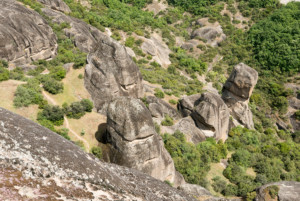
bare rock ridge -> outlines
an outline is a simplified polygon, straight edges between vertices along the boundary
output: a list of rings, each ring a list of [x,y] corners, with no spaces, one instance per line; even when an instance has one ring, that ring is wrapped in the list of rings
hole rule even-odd
[[[277,201],[298,201],[300,198],[300,182],[288,181],[284,181],[280,182],[276,182],[267,184],[257,189],[257,194],[256,201],[279,200]],[[276,186],[278,187],[278,194],[277,198],[271,199],[271,197],[269,194],[269,188]]]
[[[13,0],[0,0],[0,22],[0,59],[8,61],[17,65],[21,65],[29,63],[36,60],[43,59],[48,59],[52,58],[56,55],[57,47],[56,37],[50,26],[46,22],[38,13],[32,10],[25,7]]]
[[[133,61],[131,57],[127,53],[125,47],[121,45],[113,39],[107,37],[98,42],[98,49],[94,52],[89,54],[88,59],[88,64],[85,70],[85,86],[91,95],[97,110],[102,113],[106,112],[107,105],[113,98],[121,96],[128,96],[136,98],[142,97],[143,93],[142,81],[142,77],[137,66]]]
[[[36,0],[39,2],[44,4],[48,6],[50,6],[50,8],[56,10],[67,13],[71,12],[70,8],[67,5],[63,0]]]
[[[163,181],[167,180],[174,184],[175,188],[185,182],[183,178],[175,169],[173,161],[171,157],[165,148],[161,137],[156,133],[150,112],[140,100],[128,97],[120,97],[111,102],[108,107],[107,115],[107,137],[108,141],[113,147],[110,158],[111,162],[124,166],[136,169],[148,174],[155,178]]]
[[[258,74],[255,70],[243,63],[239,63],[241,64],[236,65],[233,70],[230,76],[224,85],[223,90],[222,97],[225,102],[229,108],[230,112],[234,119],[235,119],[241,124],[250,129],[254,129],[254,125],[252,117],[252,113],[248,106],[249,99],[256,84],[258,79]]]
[[[159,201],[163,200],[182,201],[191,201],[195,199],[174,188],[170,187],[166,184],[138,171],[112,164],[105,163],[82,151],[78,146],[47,129],[31,121],[4,109],[0,108],[0,177],[12,181],[17,175],[22,178],[18,183],[19,188],[15,194],[9,194],[9,195],[21,200],[32,196],[38,200],[43,200],[51,197],[55,199],[62,198],[68,189],[74,191],[72,199],[81,200],[140,200]],[[4,182],[1,187],[7,188],[10,193],[16,190],[9,183]],[[25,193],[21,193],[31,191],[35,194]],[[56,190],[52,190],[48,188],[56,188]],[[56,191],[62,191],[60,195]],[[75,193],[77,191],[82,193]],[[11,199],[15,198],[9,197]]]

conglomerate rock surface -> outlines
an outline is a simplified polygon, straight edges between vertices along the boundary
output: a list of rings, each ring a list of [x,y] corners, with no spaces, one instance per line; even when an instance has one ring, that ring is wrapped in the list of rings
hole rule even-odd
[[[140,200],[159,201],[163,200],[182,201],[196,200],[176,189],[171,187],[166,184],[138,171],[112,164],[105,163],[82,151],[78,146],[47,129],[31,121],[4,109],[0,108],[0,173],[1,183],[0,196],[1,200],[11,199],[20,200],[32,199],[39,200],[60,199],[66,198],[80,200]]]
[[[125,166],[139,170],[163,181],[167,180],[174,184],[175,187],[181,185],[184,181],[183,176],[176,172],[172,158],[165,148],[161,137],[156,133],[150,112],[140,100],[127,97],[120,97],[111,102],[108,107],[107,114],[107,129],[108,141],[113,147],[111,155],[111,161],[120,165]]]
[[[16,65],[21,65],[30,63],[33,61],[43,59],[48,59],[52,58],[56,55],[57,47],[56,37],[50,26],[47,23],[37,12],[27,8],[14,0],[1,0],[0,3],[0,48],[0,58],[15,64]]]

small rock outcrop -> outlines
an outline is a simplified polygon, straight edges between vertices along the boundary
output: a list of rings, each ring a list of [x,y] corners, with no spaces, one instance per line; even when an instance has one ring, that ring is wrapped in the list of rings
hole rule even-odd
[[[181,119],[175,124],[173,126],[167,127],[161,127],[161,132],[164,133],[168,133],[172,134],[178,131],[182,132],[185,136],[187,141],[192,143],[197,144],[200,142],[205,141],[206,137],[204,133],[197,127],[196,126],[194,121],[190,116]]]
[[[148,102],[148,107],[150,111],[152,116],[156,118],[163,118],[166,114],[168,115],[175,120],[180,118],[180,115],[177,110],[164,101],[154,96],[147,96],[146,99],[147,104]]]
[[[288,181],[283,181],[281,182],[276,182],[267,184],[257,189],[257,194],[256,201],[267,201],[272,200],[285,201],[299,201],[300,199],[300,182]],[[273,187],[274,189],[277,188],[278,190],[278,195],[275,197],[273,199],[269,193],[269,189]]]
[[[176,172],[173,161],[171,157],[165,148],[161,137],[156,133],[150,112],[140,100],[127,97],[120,97],[111,102],[108,107],[107,114],[107,140],[113,147],[110,156],[111,162],[124,166],[139,170],[152,176],[157,179],[164,181],[167,180],[174,184],[175,188],[184,182],[183,176]]]
[[[184,117],[191,116],[195,122],[197,126],[206,137],[213,137],[218,140],[221,139],[224,141],[228,138],[229,114],[229,110],[225,103],[219,95],[211,92],[207,92],[202,94],[197,94],[185,97],[179,101],[178,108]]]
[[[257,71],[243,63],[239,63],[241,64],[236,65],[233,70],[230,76],[224,85],[223,90],[222,97],[225,102],[229,108],[232,116],[241,124],[250,129],[254,129],[254,125],[252,117],[252,113],[249,107],[248,108],[249,99],[256,84],[258,79],[258,75]]]
[[[65,139],[59,135],[31,121],[4,109],[0,108],[0,168],[1,190],[1,199],[6,200],[59,200],[63,197],[74,200],[99,200],[108,201],[119,200],[130,201],[134,200],[141,201],[145,200],[150,201],[194,201],[195,199],[187,195],[181,191],[171,187],[164,183],[136,170],[100,161],[93,156],[86,153],[73,143]]]
[[[0,22],[1,20],[0,29],[0,58],[15,64],[16,65],[21,65],[30,63],[33,61],[43,59],[48,59],[52,58],[56,55],[57,47],[56,37],[50,26],[47,23],[38,13],[32,10],[27,8],[14,0],[0,0]]]
[[[199,100],[198,99],[199,102],[195,107],[191,115],[195,122],[198,128],[200,128],[206,136],[207,137],[213,137],[218,140],[221,139],[224,141],[226,140],[228,136],[229,114],[229,109],[219,95],[213,93],[207,92],[202,94]]]
[[[216,46],[226,38],[226,36],[223,32],[221,25],[220,26],[218,22],[213,23],[213,24],[208,22],[208,18],[204,18],[197,20],[196,24],[197,24],[203,27],[194,30],[191,34],[191,38],[194,39],[199,39],[204,40],[204,42],[214,47]]]
[[[143,93],[142,81],[142,77],[137,66],[132,59],[127,53],[125,48],[113,39],[106,37],[98,43],[98,48],[95,52],[88,54],[88,63],[85,69],[85,86],[91,95],[95,106],[98,111],[105,114],[108,103],[114,98],[121,96],[128,96],[136,98],[142,97]]]
[[[67,13],[70,13],[71,11],[67,4],[62,0],[36,0],[39,2],[48,6],[52,9]]]

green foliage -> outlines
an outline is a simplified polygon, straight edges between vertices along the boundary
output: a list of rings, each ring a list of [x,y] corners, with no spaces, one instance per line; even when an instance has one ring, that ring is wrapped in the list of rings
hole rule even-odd
[[[277,10],[267,18],[261,21],[256,24],[250,29],[249,36],[250,41],[254,48],[253,50],[255,59],[256,59],[261,67],[268,70],[277,71],[288,72],[290,71],[295,72],[299,72],[300,60],[299,46],[300,36],[299,21],[300,23],[300,2],[294,2],[287,5]]]
[[[211,180],[213,180],[212,188],[213,186],[214,191],[220,193],[224,191],[227,186],[226,185],[226,181],[222,180],[221,177],[217,176],[218,177],[215,177]]]
[[[300,121],[300,110],[299,110],[295,112],[294,115],[297,120]]]
[[[272,182],[284,180],[295,180],[299,177],[300,173],[296,166],[300,165],[297,161],[300,156],[300,145],[292,141],[291,135],[285,134],[285,142],[278,142],[278,132],[271,128],[266,129],[264,133],[240,127],[236,127],[230,131],[226,144],[230,150],[234,151],[231,158],[228,160],[229,164],[222,174],[231,182],[237,186],[237,195],[245,197],[249,196],[256,187]],[[256,174],[255,178],[247,175],[245,170],[250,167],[253,168]]]
[[[0,82],[3,81],[8,80],[10,76],[9,70],[5,68],[0,66]]]
[[[83,99],[79,102],[73,102],[70,106],[66,103],[63,104],[63,109],[65,114],[70,118],[79,119],[83,116],[84,116],[86,112],[91,112],[93,108],[93,102],[87,99]]]
[[[275,185],[267,187],[266,191],[267,189],[269,191],[269,195],[270,195],[272,199],[276,199],[278,195],[279,189],[279,187]]]
[[[209,139],[196,145],[186,142],[184,134],[178,131],[176,131],[173,135],[165,134],[163,136],[165,147],[168,151],[173,159],[175,164],[176,170],[180,172],[184,177],[187,182],[204,186],[207,186],[206,176],[208,171],[210,170],[210,162],[219,162],[219,160],[227,155],[227,149],[225,145],[221,142],[217,142],[213,139]]]
[[[175,105],[177,104],[177,101],[173,99],[170,99],[169,102],[170,104]]]
[[[210,11],[206,8],[210,5],[217,3],[220,0],[189,0],[185,1],[181,0],[168,0],[168,3],[172,5],[177,6],[182,8],[186,11],[193,13],[197,15],[203,15],[208,13]]]
[[[171,126],[175,123],[173,123],[173,119],[168,115],[166,114],[164,119],[161,123],[161,125],[166,126]]]
[[[156,88],[155,91],[154,95],[157,97],[162,99],[163,97],[164,99],[164,95],[165,96],[163,91],[158,88]]]
[[[44,76],[45,80],[44,78],[42,82],[43,84],[43,88],[47,91],[52,94],[57,94],[63,92],[64,87],[62,83],[50,77],[46,76]]]
[[[91,148],[91,153],[97,157],[97,158],[102,159],[103,155],[102,157],[102,151],[101,147],[97,146],[95,148],[95,146]]]
[[[39,82],[35,79],[30,79],[27,84],[19,85],[15,93],[14,101],[14,106],[17,107],[27,107],[32,104],[39,104],[43,101],[43,97],[41,93],[41,88],[40,90]]]
[[[177,68],[181,70],[185,70],[188,74],[191,74],[196,72],[200,74],[204,73],[205,72],[207,68],[207,64],[199,59],[195,59],[194,57],[188,55],[185,50],[184,50],[180,48],[176,48],[174,54],[170,54],[170,60],[172,61],[172,65]]]
[[[38,117],[37,120],[39,121],[45,119],[51,121],[54,125],[59,126],[63,124],[64,120],[64,113],[62,109],[58,106],[46,105],[42,111],[38,113]]]
[[[68,140],[70,140],[70,138],[68,134],[69,133],[69,129],[65,128],[62,128],[56,131],[56,132],[63,137]]]
[[[132,48],[134,46],[135,42],[135,41],[134,37],[131,36],[127,38],[125,42],[125,46]]]

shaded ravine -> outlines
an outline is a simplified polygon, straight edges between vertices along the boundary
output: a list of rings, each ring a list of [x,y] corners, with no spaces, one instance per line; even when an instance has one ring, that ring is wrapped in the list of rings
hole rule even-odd
[[[87,140],[82,137],[79,135],[74,131],[70,128],[69,122],[66,116],[64,116],[65,125],[68,130],[78,139],[84,142],[86,151],[89,152],[90,150],[90,146]],[[58,105],[54,99],[49,96],[49,95],[44,92],[46,91],[42,91],[43,96],[50,102],[54,105]]]

